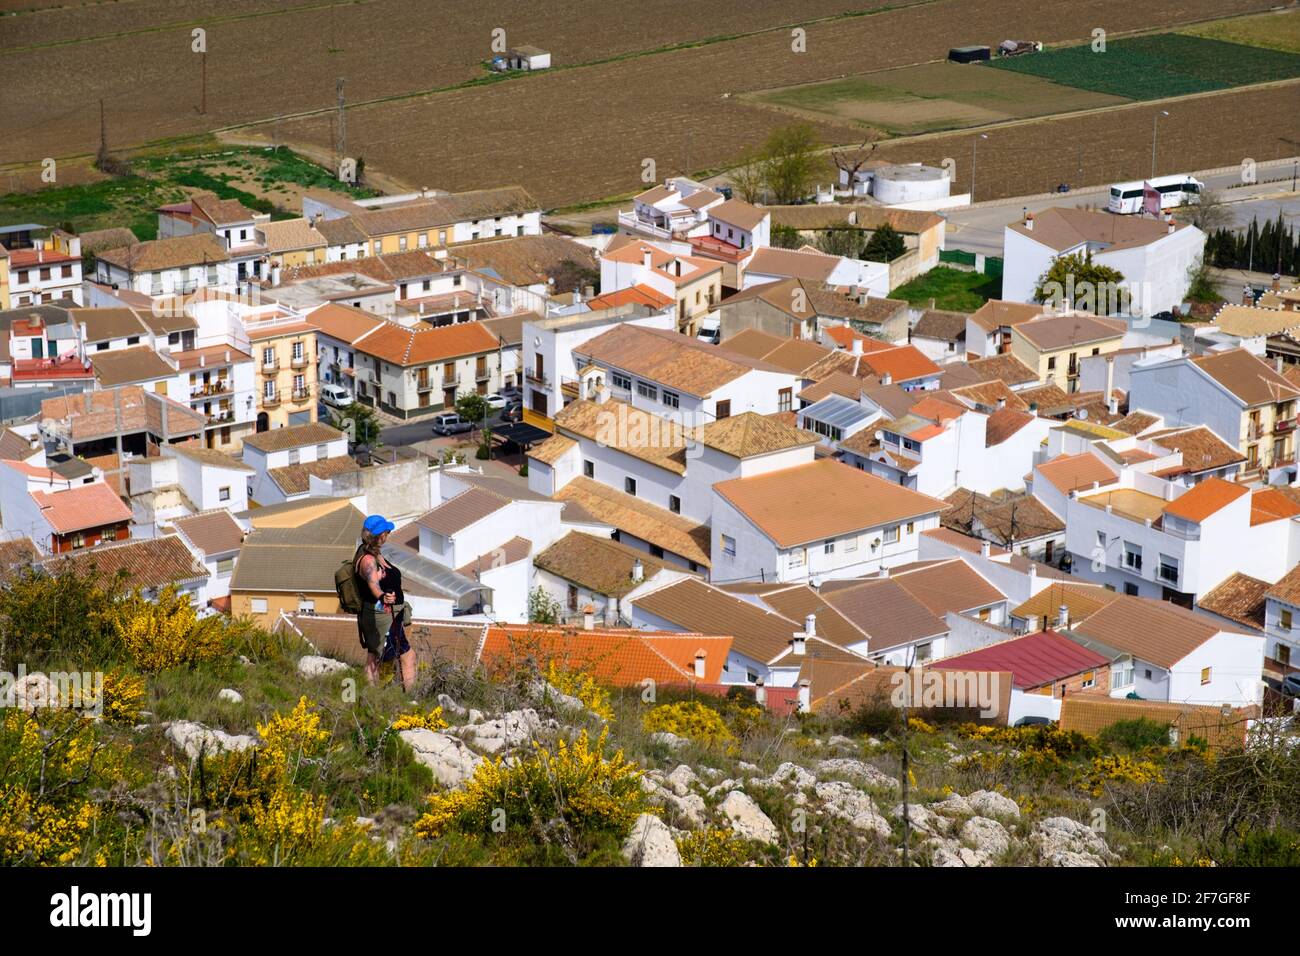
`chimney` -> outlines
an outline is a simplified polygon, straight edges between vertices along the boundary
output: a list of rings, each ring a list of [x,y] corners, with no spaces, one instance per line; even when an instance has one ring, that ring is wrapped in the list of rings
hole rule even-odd
[[[632,581],[639,583],[644,579],[644,567],[642,561],[638,558],[634,560],[631,575]]]
[[[803,656],[806,652],[806,636],[801,632],[795,632],[789,643],[792,654],[796,656]]]
[[[593,605],[589,604],[583,608],[583,629],[591,632],[594,628],[594,609]]]
[[[652,252],[649,248],[643,249],[643,267],[648,270],[652,267]]]
[[[863,348],[862,339],[855,335],[851,341],[851,354],[855,356],[859,356],[863,354]]]
[[[885,386],[892,385],[892,374],[886,371],[880,378],[880,384]]]
[[[1253,306],[1255,303],[1253,293],[1249,285],[1245,285],[1243,288],[1241,304],[1245,306]]]
[[[811,696],[810,681],[807,679],[801,679],[798,685],[798,710],[802,713],[806,713],[810,711],[810,704]]]
[[[584,298],[587,299],[593,298],[595,294],[593,285],[587,284],[589,285],[584,286],[583,295]]]
[[[581,293],[576,287],[572,293],[572,300],[574,305],[578,305],[583,301]]]
[[[761,707],[766,707],[766,689],[764,680],[760,677],[755,682],[755,699],[757,704]]]
[[[705,676],[706,655],[705,650],[701,649],[696,652],[694,659],[694,675],[697,680],[703,680]]]
[[[1113,415],[1119,413],[1119,406],[1118,397],[1117,399],[1112,392],[1108,393],[1107,402],[1108,411]]]
[[[1004,409],[1006,405],[1006,401],[1005,398],[998,398],[996,404],[996,409],[1000,410]]]
[[[809,637],[816,636],[816,618],[815,613],[809,613],[805,619],[805,634]]]
[[[1025,217],[1024,225],[1027,231],[1032,231],[1034,227],[1034,217],[1032,213],[1027,213]]]
[[[1028,580],[1030,596],[1033,596],[1037,577],[1036,562],[1031,562],[1028,571]]]
[[[1059,629],[1067,629],[1070,624],[1070,617],[1068,605],[1064,604],[1059,606],[1059,613],[1057,625]]]
[[[981,540],[981,556],[985,558],[991,558],[991,543],[986,540]]]
[[[1167,225],[1167,233],[1171,235],[1175,232],[1176,226],[1175,222],[1170,218]]]
[[[1283,358],[1280,356],[1274,356],[1274,363],[1275,369],[1280,375],[1283,371],[1284,364],[1283,362]]]
[[[1281,291],[1281,276],[1278,272],[1272,276],[1271,289],[1275,294]]]

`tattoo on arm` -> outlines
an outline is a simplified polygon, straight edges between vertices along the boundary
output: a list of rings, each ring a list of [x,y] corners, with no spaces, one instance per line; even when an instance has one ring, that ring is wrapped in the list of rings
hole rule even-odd
[[[372,557],[367,556],[362,559],[362,574],[375,598],[381,598],[383,593],[379,583],[382,576],[378,561]]]

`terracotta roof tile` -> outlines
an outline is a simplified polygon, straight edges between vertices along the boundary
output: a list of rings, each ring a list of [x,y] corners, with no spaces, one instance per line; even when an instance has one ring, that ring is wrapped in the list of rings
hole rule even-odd
[[[344,433],[322,422],[311,422],[266,431],[247,436],[244,440],[244,445],[267,453],[335,441],[344,437]]]
[[[635,600],[636,608],[686,630],[708,633],[723,633],[733,636],[733,650],[763,664],[784,654],[795,632],[802,630],[802,619],[797,623],[781,615],[694,579],[686,579],[641,595]]]
[[[131,521],[132,512],[115,492],[105,483],[96,482],[53,492],[34,490],[29,493],[41,511],[41,515],[57,533],[63,534]]]
[[[1216,477],[1212,477],[1200,482],[1162,508],[1164,513],[1189,521],[1199,523],[1238,499],[1249,494],[1249,489],[1244,486],[1233,484]]]
[[[553,496],[556,500],[578,504],[597,520],[705,567],[710,567],[711,536],[708,525],[695,522],[638,498],[623,493],[585,477],[576,477]]]
[[[198,551],[206,556],[228,553],[239,549],[243,541],[244,533],[242,528],[226,510],[213,510],[175,519],[172,524]]]
[[[73,569],[80,573],[94,573],[103,578],[111,578],[122,572],[127,575],[126,582],[129,587],[157,588],[170,584],[179,584],[207,578],[207,572],[177,535],[169,535],[164,537],[111,544],[103,544],[87,550],[47,560],[44,567],[51,571]]]
[[[642,551],[612,540],[574,531],[566,535],[535,556],[533,562],[535,567],[598,594],[621,598],[669,565]],[[633,581],[633,566],[639,561],[642,567],[643,581]]]
[[[1274,587],[1267,582],[1236,571],[1210,591],[1197,599],[1197,607],[1211,612],[1241,625],[1263,631],[1265,623],[1265,610],[1266,598]]]

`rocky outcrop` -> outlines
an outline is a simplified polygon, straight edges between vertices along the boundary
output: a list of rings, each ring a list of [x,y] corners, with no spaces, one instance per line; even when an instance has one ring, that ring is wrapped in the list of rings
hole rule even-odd
[[[967,795],[966,802],[975,813],[981,816],[996,818],[1006,817],[1019,818],[1020,814],[1020,809],[1017,803],[1009,797],[994,791],[980,790]]]
[[[164,724],[166,739],[185,754],[190,761],[198,760],[200,754],[211,756],[219,753],[240,752],[259,746],[260,742],[256,737],[249,735],[231,735],[219,729],[210,728],[200,723],[191,721],[174,721]]]
[[[638,816],[622,846],[622,855],[632,865],[642,867],[681,867],[681,858],[670,829],[659,817],[649,813],[643,813]]]
[[[1029,842],[1041,862],[1049,866],[1072,867],[1100,867],[1117,860],[1118,856],[1107,845],[1103,837],[1096,831],[1084,824],[1066,817],[1052,817],[1038,822],[1029,836]]]
[[[218,692],[218,699],[224,702],[228,702],[234,704],[239,704],[243,703],[244,697],[237,691],[230,688],[224,688]]]
[[[418,762],[429,768],[440,785],[450,788],[458,788],[471,778],[484,758],[474,752],[461,740],[449,734],[436,732],[423,728],[415,728],[399,732],[399,737],[411,747]]]
[[[829,815],[847,821],[856,829],[873,833],[883,838],[888,838],[892,832],[890,824],[879,812],[870,797],[848,783],[841,781],[827,781],[816,783],[814,790],[824,809]]]
[[[508,712],[493,720],[468,724],[450,729],[481,753],[496,754],[508,749],[520,747],[532,740],[542,728],[558,726],[553,722],[543,721],[534,709],[530,708]]]
[[[308,655],[298,659],[297,670],[300,676],[311,678],[327,676],[343,671],[349,670],[349,666],[345,663],[331,658],[314,655]]]
[[[738,836],[768,844],[777,844],[779,832],[774,824],[753,799],[742,791],[736,790],[728,793],[719,806],[719,810],[730,824],[732,829]]]
[[[833,775],[845,777],[860,786],[888,788],[898,788],[898,780],[874,766],[858,759],[850,758],[832,758],[820,761],[816,766],[817,773],[822,776]]]

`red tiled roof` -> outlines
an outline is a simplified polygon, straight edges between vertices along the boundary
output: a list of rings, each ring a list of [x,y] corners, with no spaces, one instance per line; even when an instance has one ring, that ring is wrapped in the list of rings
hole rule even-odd
[[[962,669],[978,671],[1004,671],[1012,673],[1013,687],[1024,690],[1041,687],[1091,669],[1107,665],[1109,661],[1099,654],[1051,630],[1046,630],[932,662],[929,667],[937,669]]]
[[[906,345],[888,349],[869,352],[863,356],[862,362],[877,376],[890,375],[895,383],[932,375],[939,375],[941,370],[934,362],[913,346]]]
[[[40,508],[42,515],[56,533],[63,534],[130,521],[132,512],[109,486],[101,481],[51,493],[38,490],[30,491],[31,496]]]
[[[1164,513],[1199,523],[1249,492],[1246,487],[1233,484],[1216,477],[1210,477],[1199,483],[1163,508]]]

